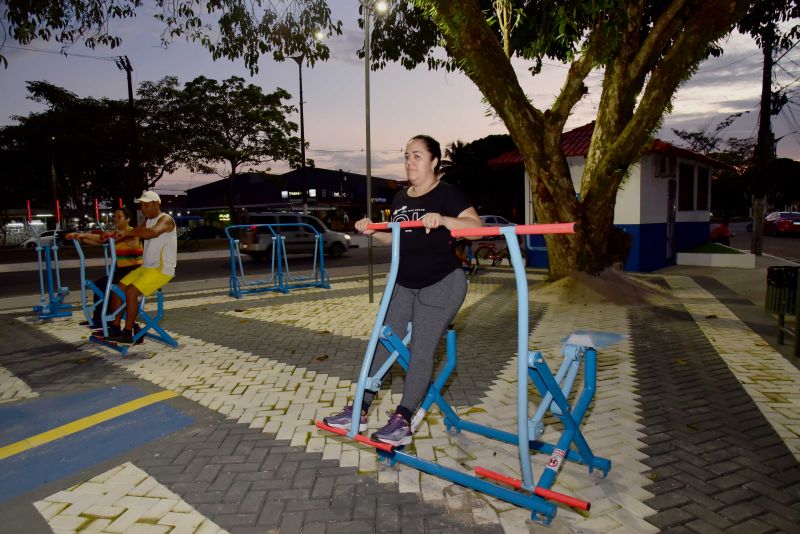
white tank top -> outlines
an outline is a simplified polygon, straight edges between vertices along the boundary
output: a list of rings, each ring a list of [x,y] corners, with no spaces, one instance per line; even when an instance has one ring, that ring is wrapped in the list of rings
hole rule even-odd
[[[163,274],[174,277],[177,257],[177,234],[175,226],[173,222],[173,229],[154,238],[144,240],[143,267],[158,268]],[[166,216],[171,219],[169,215],[165,213],[161,213],[158,217],[146,220],[146,227],[149,229],[154,227],[161,218]]]

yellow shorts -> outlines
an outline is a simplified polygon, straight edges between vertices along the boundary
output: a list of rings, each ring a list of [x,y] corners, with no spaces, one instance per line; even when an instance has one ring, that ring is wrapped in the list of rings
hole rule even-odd
[[[125,276],[120,281],[121,284],[134,286],[145,296],[149,296],[169,282],[174,277],[163,274],[158,268],[144,267],[139,267]]]

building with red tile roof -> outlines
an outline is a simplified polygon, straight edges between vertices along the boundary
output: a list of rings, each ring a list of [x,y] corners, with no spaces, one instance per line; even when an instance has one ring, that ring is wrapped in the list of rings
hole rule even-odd
[[[676,253],[694,248],[708,242],[710,213],[711,171],[727,165],[705,155],[673,145],[663,140],[655,139],[631,168],[618,193],[615,209],[615,225],[631,235],[631,250],[624,268],[633,271],[652,271],[674,263]],[[562,134],[561,144],[569,166],[576,194],[580,194],[580,183],[594,128],[594,121]],[[516,150],[499,156],[489,161],[489,166],[498,170],[505,168],[517,170],[524,167],[521,154]],[[546,250],[542,236],[532,236],[529,245],[529,265],[546,266]],[[535,222],[526,173],[523,188],[525,195],[525,223]]]

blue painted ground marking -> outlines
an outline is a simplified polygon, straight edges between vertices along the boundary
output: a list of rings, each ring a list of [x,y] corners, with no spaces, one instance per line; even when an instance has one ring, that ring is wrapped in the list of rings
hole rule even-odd
[[[127,402],[146,395],[146,391],[130,385],[121,385],[113,387],[80,392],[44,398],[36,398],[12,405],[0,407],[0,447],[26,438]]]
[[[168,435],[192,423],[194,419],[164,403],[158,403],[140,409],[92,427],[88,429],[10,457],[0,461],[0,502],[8,500],[44,485],[93,466],[151,441]]]

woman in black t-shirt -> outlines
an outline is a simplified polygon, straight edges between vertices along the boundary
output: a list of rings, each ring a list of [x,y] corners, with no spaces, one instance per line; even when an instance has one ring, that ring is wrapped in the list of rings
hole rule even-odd
[[[438,180],[441,151],[439,143],[429,136],[419,135],[408,141],[405,152],[405,169],[410,186],[396,194],[391,207],[391,222],[421,220],[425,228],[403,229],[402,233],[397,281],[387,313],[386,322],[399,337],[405,337],[409,321],[412,325],[410,362],[405,378],[403,396],[395,412],[389,414],[389,423],[370,437],[374,440],[397,446],[410,444],[412,434],[410,424],[412,416],[424,398],[432,378],[436,346],[466,297],[466,279],[451,246],[450,231],[454,229],[480,227],[482,222],[465,195],[456,187]],[[324,419],[325,423],[333,427],[350,429],[353,406],[347,406],[342,412]],[[370,220],[365,218],[355,223],[355,229],[387,244],[391,243],[392,233],[367,231]],[[375,395],[366,390],[361,408],[360,431],[366,430],[368,409]],[[370,374],[374,374],[388,358],[388,351],[379,343]]]

